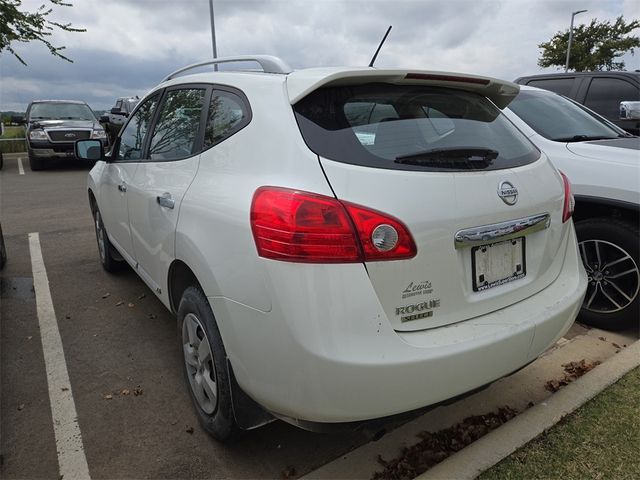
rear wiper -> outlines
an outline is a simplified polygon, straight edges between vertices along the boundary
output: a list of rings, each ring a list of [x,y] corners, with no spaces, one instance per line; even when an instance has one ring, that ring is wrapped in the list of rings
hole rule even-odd
[[[563,137],[551,139],[554,141],[565,142],[593,141],[594,140],[602,140],[618,138],[619,137],[605,136],[596,136],[580,135],[576,135],[571,137]]]
[[[395,158],[395,163],[411,165],[444,168],[484,169],[488,167],[499,155],[498,151],[491,149],[479,147],[451,147],[445,148],[433,149],[399,156]]]

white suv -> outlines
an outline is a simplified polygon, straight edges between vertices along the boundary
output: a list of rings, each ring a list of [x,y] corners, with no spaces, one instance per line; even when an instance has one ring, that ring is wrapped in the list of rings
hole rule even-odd
[[[316,430],[385,417],[439,403],[487,385],[533,361],[568,329],[578,312],[586,289],[586,276],[577,251],[569,182],[500,112],[518,93],[518,85],[485,77],[412,70],[361,68],[308,69],[292,72],[279,58],[254,56],[265,72],[213,72],[169,77],[143,98],[123,129],[110,156],[105,157],[98,142],[77,142],[77,155],[98,161],[89,176],[88,186],[102,265],[110,271],[124,258],[178,319],[185,375],[195,407],[204,428],[219,440],[277,417],[304,428]]]
[[[585,323],[601,328],[616,330],[640,325],[640,247],[639,224],[640,200],[640,138],[626,132],[594,112],[579,104],[555,93],[533,87],[521,86],[521,91],[504,113],[532,141],[549,156],[550,160],[571,179],[576,202],[576,212],[574,218],[582,259],[588,274],[589,286],[579,319]]]

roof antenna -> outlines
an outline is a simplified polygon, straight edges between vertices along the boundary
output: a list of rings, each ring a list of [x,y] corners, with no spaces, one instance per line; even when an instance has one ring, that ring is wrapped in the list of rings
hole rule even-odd
[[[373,67],[378,54],[388,35],[392,28],[391,24],[387,30],[370,62],[368,66]]]

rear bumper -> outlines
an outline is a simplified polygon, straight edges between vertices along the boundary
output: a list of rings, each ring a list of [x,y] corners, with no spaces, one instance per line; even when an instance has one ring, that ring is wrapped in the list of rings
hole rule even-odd
[[[586,291],[586,276],[578,255],[574,230],[571,226],[564,248],[564,263],[560,274],[551,285],[534,295],[509,307],[456,324],[415,332],[396,332],[391,328],[363,267],[359,265],[302,265],[265,261],[268,283],[280,287],[272,292],[272,310],[264,313],[222,297],[211,297],[225,345],[239,384],[252,398],[276,415],[297,423],[313,422],[326,423],[353,422],[389,416],[439,403],[473,390],[511,373],[533,360],[564,334],[576,317]]]

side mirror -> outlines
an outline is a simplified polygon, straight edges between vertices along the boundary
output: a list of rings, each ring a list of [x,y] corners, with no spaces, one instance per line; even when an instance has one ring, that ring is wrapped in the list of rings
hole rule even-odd
[[[26,120],[24,116],[19,115],[15,115],[11,117],[11,123],[18,125],[22,125],[26,124]]]
[[[109,123],[109,119],[108,115],[103,115],[99,117],[99,122],[102,123]]]
[[[640,101],[621,101],[620,104],[620,119],[627,120],[640,120]]]
[[[110,110],[110,112],[111,114],[116,115],[125,115],[125,113],[120,109],[115,107]]]
[[[90,140],[79,140],[75,142],[74,150],[76,158],[82,160],[93,161],[104,160],[104,148],[102,142],[99,140],[88,139]]]

